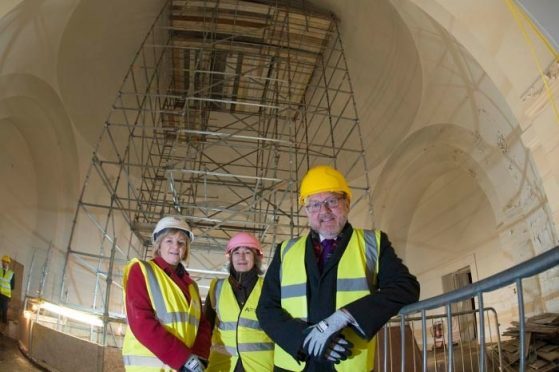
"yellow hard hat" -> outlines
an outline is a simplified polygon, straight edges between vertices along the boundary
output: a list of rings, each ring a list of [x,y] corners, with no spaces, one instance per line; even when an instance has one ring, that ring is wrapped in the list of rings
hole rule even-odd
[[[11,259],[10,256],[5,255],[5,256],[2,257],[2,262],[11,263]]]
[[[303,178],[301,183],[300,190],[299,203],[302,205],[307,197],[314,194],[325,192],[342,192],[346,194],[349,201],[351,198],[351,191],[343,175],[335,169],[329,166],[323,165],[312,167]]]

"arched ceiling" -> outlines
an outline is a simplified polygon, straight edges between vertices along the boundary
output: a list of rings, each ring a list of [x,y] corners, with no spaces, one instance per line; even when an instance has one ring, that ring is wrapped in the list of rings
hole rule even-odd
[[[340,20],[340,27],[357,103],[368,159],[369,176],[375,188],[375,205],[382,214],[378,220],[394,229],[396,237],[404,243],[412,225],[417,222],[415,212],[433,186],[453,175],[469,180],[471,185],[462,195],[467,198],[471,190],[474,199],[486,203],[485,217],[492,215],[499,226],[523,215],[523,211],[545,204],[539,186],[537,172],[531,167],[529,155],[521,142],[517,119],[519,94],[538,76],[519,41],[519,33],[504,11],[503,1],[449,2],[434,0],[387,0],[363,2],[343,2],[332,0],[315,0],[314,4],[331,10]],[[0,57],[0,74],[5,75],[19,69],[44,80],[23,78],[18,84],[25,88],[18,98],[0,99],[1,109],[11,111],[0,118],[25,131],[35,169],[42,168],[39,178],[63,174],[65,181],[49,179],[44,185],[45,209],[56,206],[51,194],[59,195],[61,190],[71,190],[69,211],[73,211],[76,192],[84,178],[76,162],[89,157],[90,149],[76,148],[84,142],[72,136],[79,134],[89,146],[94,146],[124,75],[163,1],[68,0],[59,2],[11,2],[19,12],[10,12],[2,20],[0,27],[0,44],[6,47]],[[411,199],[405,204],[398,197],[405,194]],[[488,14],[477,17],[481,8],[487,9]],[[47,157],[45,148],[57,150]],[[51,172],[50,164],[57,164],[58,168]],[[44,108],[53,105],[55,114]],[[444,135],[437,135],[442,126]],[[498,194],[494,188],[503,186]],[[388,206],[380,211],[383,202]]]
[[[150,27],[165,1],[141,0],[132,2],[104,0],[82,0],[76,6],[61,36],[57,69],[61,95],[67,110],[77,129],[92,147],[96,143],[125,74]]]
[[[46,250],[53,245],[51,274],[49,280],[59,280],[64,254],[61,247],[66,246],[71,226],[71,212],[74,208],[79,189],[80,171],[78,164],[78,150],[71,124],[57,95],[45,82],[29,75],[14,74],[0,76],[0,121],[2,144],[0,148],[0,177],[3,181],[0,196],[0,241],[20,262],[31,263],[35,254],[46,256]]]
[[[12,10],[15,6],[22,2],[24,0],[3,0],[0,4],[0,18],[1,18],[7,13]]]
[[[388,156],[390,152],[402,139],[409,130],[421,102],[422,90],[422,74],[419,56],[410,30],[394,7],[387,1],[357,2],[343,2],[327,0],[316,3],[334,13],[340,21],[339,25],[353,85],[364,141],[368,145],[366,149],[370,169],[377,167]]]
[[[331,10],[340,20],[339,25],[356,98],[371,179],[375,186],[379,176],[389,177],[391,173],[399,170],[388,165],[396,150],[405,151],[410,158],[418,157],[421,150],[412,145],[402,150],[403,142],[416,131],[426,126],[442,123],[467,127],[466,144],[471,137],[499,152],[501,147],[518,143],[517,123],[499,89],[478,62],[444,27],[412,1],[341,2],[326,0],[314,1],[315,5]],[[65,29],[60,45],[58,71],[61,92],[69,114],[79,130],[90,144],[94,144],[125,71],[159,7],[148,1],[138,3],[131,7],[106,1],[83,0],[77,6]],[[447,151],[439,152],[440,162],[453,156],[455,146],[446,146]],[[465,40],[469,40],[467,31],[455,24],[453,29]],[[431,1],[421,5],[432,10],[437,8],[439,2]],[[489,44],[498,44],[498,39],[491,39]],[[422,182],[430,183],[426,173]],[[409,179],[422,176],[413,174]]]
[[[421,97],[421,72],[418,55],[410,32],[393,6],[386,1],[359,4],[351,2],[345,5],[334,1],[321,1],[317,4],[333,11],[341,21],[340,26],[359,111],[362,118],[364,141],[375,144],[367,150],[373,167],[385,159],[389,151],[407,131],[417,111]],[[78,3],[69,20],[61,37],[57,67],[60,91],[70,116],[87,142],[94,146],[126,70],[160,7],[162,2],[145,1],[135,2],[133,7],[121,2],[83,0]]]

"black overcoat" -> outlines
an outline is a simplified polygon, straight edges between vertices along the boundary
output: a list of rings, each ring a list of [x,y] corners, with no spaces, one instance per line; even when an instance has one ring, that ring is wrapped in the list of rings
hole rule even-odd
[[[329,316],[336,311],[335,304],[336,295],[337,267],[353,232],[352,227],[348,222],[341,233],[335,251],[326,264],[322,276],[319,271],[310,233],[307,235],[305,257],[305,265],[307,273],[307,286],[308,322],[291,317],[281,306],[280,275],[280,244],[277,248],[266,274],[257,312],[260,325],[273,341],[298,360],[305,360],[305,355],[301,352],[306,328]],[[396,254],[386,234],[382,232],[381,237],[377,288],[374,292],[343,307],[348,310],[359,325],[366,339],[371,339],[386,322],[404,306],[417,301],[419,297],[419,283]],[[324,371],[333,370],[333,364],[316,360],[308,360],[305,371]]]

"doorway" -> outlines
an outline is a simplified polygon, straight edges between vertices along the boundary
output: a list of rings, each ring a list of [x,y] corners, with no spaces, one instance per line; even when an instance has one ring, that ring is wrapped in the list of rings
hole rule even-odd
[[[477,339],[477,325],[475,313],[473,311],[475,308],[475,299],[472,298],[450,304],[451,306],[452,314],[465,313],[467,314],[453,316],[452,333],[453,342],[468,341],[472,341]],[[442,276],[443,293],[447,293],[457,289],[465,287],[472,283],[471,268],[468,266],[458,270],[458,271]]]

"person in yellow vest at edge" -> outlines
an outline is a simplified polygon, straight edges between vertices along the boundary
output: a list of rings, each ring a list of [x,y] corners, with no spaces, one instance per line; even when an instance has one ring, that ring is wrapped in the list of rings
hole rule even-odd
[[[167,216],[158,221],[152,235],[154,258],[148,261],[143,261],[136,259],[131,260],[125,268],[123,274],[123,284],[128,325],[123,344],[122,354],[126,371],[176,371],[202,372],[209,354],[211,326],[202,313],[202,305],[197,285],[189,275],[182,263],[186,258],[194,237],[189,225],[182,216]]]
[[[353,227],[348,221],[352,192],[342,174],[332,167],[322,165],[311,168],[301,181],[299,203],[303,205],[310,225],[310,232],[306,235],[283,242],[278,245],[265,277],[257,312],[260,325],[276,344],[274,352],[274,371],[343,371],[360,372],[373,370],[376,345],[375,333],[403,306],[417,301],[419,297],[419,283],[397,256],[386,234],[378,230],[365,230]]]
[[[263,253],[260,242],[252,235],[246,232],[239,232],[228,241],[226,248],[226,254],[229,260],[229,268],[230,276],[225,279],[214,279],[211,283],[205,305],[205,313],[208,320],[213,326],[212,343],[207,372],[233,371],[238,372],[269,371],[273,370],[273,357],[274,343],[259,326],[255,311],[259,300],[263,281],[262,276],[261,264]]]
[[[13,271],[9,268],[11,261],[11,257],[6,255],[2,257],[2,269],[0,273],[0,320],[2,324],[2,329],[5,329],[8,323],[8,307],[15,285],[15,276]]]

